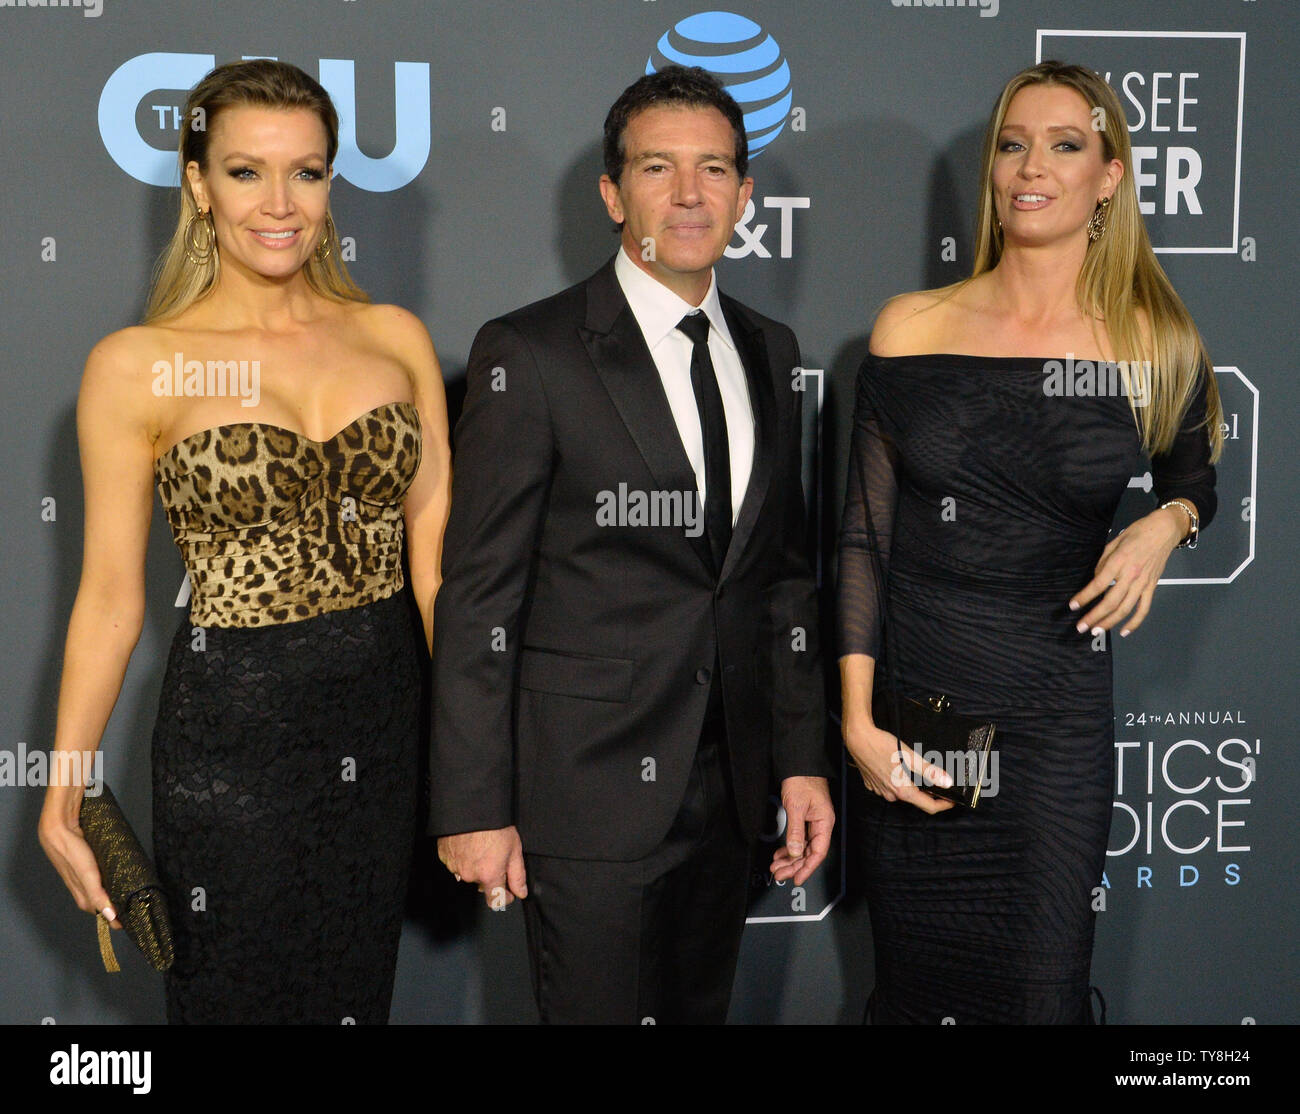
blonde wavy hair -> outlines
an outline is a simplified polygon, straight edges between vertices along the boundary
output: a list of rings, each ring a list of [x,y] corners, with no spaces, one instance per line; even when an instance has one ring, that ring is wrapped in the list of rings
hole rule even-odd
[[[158,260],[143,318],[145,324],[176,316],[207,295],[214,287],[221,266],[217,241],[206,264],[195,263],[186,252],[186,239],[191,221],[199,212],[184,168],[193,160],[206,174],[210,132],[220,111],[239,105],[289,110],[306,109],[317,113],[327,134],[327,173],[332,168],[338,145],[338,117],[326,90],[300,68],[281,61],[259,59],[228,63],[214,68],[192,89],[186,101],[178,153],[180,173],[180,210],[175,230]],[[334,301],[369,302],[369,297],[354,283],[341,259],[341,246],[331,217],[326,223],[329,252],[322,258],[322,251],[314,251],[302,269],[311,290]]]
[[[1156,258],[1139,209],[1127,122],[1117,95],[1099,75],[1083,67],[1050,59],[1020,72],[1008,80],[995,105],[984,139],[974,267],[969,278],[947,289],[954,291],[997,265],[1003,253],[1002,229],[996,215],[992,177],[999,136],[1011,98],[1028,85],[1061,85],[1077,91],[1091,110],[1101,108],[1102,159],[1121,161],[1124,172],[1109,205],[1103,234],[1090,244],[1076,284],[1078,307],[1095,321],[1104,321],[1114,347],[1144,449],[1149,455],[1167,451],[1178,432],[1187,407],[1197,389],[1200,369],[1206,370],[1206,426],[1213,462],[1221,455],[1223,413],[1212,364],[1203,341],[1189,313]],[[1132,385],[1129,364],[1150,361],[1150,385]],[[1141,311],[1145,313],[1150,332],[1142,329]]]

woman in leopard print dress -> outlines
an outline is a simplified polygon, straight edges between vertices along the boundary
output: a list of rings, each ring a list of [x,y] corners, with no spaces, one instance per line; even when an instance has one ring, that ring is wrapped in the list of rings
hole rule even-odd
[[[171,1022],[382,1024],[388,1017],[416,809],[418,714],[448,498],[449,454],[443,383],[429,337],[416,317],[396,307],[371,305],[344,270],[327,200],[339,126],[327,93],[296,66],[259,59],[215,68],[189,95],[180,149],[182,214],[160,266],[144,323],[104,338],[89,356],[77,410],[87,506],[83,573],[69,628],[54,750],[93,753],[112,708],[145,612],[144,560],[155,482],[190,579],[191,606],[171,645],[153,741],[153,847],[175,930],[176,960],[165,981]],[[81,786],[50,787],[40,823],[41,841],[81,908],[120,926],[78,822]]]

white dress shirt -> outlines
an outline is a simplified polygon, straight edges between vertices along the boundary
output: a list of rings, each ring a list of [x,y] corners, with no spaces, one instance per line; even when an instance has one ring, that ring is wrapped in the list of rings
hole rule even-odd
[[[615,262],[616,276],[643,335],[661,379],[682,444],[695,475],[702,506],[707,497],[703,440],[699,412],[690,376],[693,342],[676,327],[682,318],[697,309],[636,265],[621,246]],[[698,309],[706,314],[711,325],[708,344],[723,405],[727,429],[731,471],[732,522],[735,526],[752,469],[755,440],[754,424],[745,371],[723,315],[713,273],[706,296]]]

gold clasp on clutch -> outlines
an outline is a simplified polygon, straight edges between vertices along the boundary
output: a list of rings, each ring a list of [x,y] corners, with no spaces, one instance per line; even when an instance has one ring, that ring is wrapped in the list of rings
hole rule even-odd
[[[935,712],[943,712],[946,708],[948,704],[948,698],[943,694],[928,698],[928,702]]]

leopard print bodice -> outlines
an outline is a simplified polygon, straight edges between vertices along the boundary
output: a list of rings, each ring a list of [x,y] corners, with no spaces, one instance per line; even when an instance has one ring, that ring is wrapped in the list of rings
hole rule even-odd
[[[396,402],[373,408],[323,443],[273,424],[242,422],[201,431],[181,440],[154,461],[157,485],[173,535],[185,561],[191,585],[191,622],[196,626],[253,627],[293,622],[387,598],[402,589],[403,499],[422,458],[419,415],[412,403]]]

